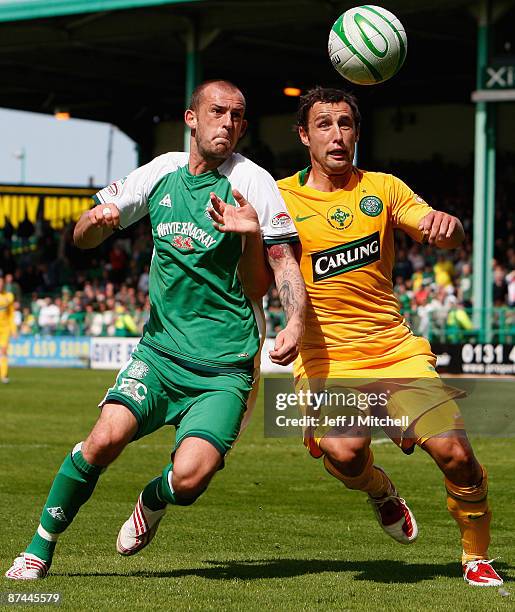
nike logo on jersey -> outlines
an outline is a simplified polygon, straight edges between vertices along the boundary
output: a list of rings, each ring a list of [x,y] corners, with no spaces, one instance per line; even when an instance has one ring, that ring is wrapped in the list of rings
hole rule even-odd
[[[317,282],[338,275],[363,267],[380,259],[380,241],[379,232],[376,232],[371,235],[318,252],[311,255],[312,260],[313,280]]]
[[[170,196],[170,194],[166,194],[159,203],[160,206],[164,206],[170,208],[172,207],[172,202]]]
[[[301,222],[313,217],[317,215],[315,214],[304,216],[302,216],[302,217],[297,214],[296,218],[295,216],[295,221],[297,222]]]

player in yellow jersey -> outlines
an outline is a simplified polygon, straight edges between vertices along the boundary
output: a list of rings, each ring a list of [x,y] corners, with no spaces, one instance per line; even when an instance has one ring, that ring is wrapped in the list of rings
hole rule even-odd
[[[302,244],[301,267],[308,294],[306,329],[300,354],[295,363],[297,389],[316,391],[352,386],[360,390],[356,380],[367,378],[363,389],[385,389],[388,393],[387,414],[400,418],[400,424],[385,428],[386,433],[408,454],[417,444],[430,455],[444,474],[448,509],[460,528],[463,552],[462,559],[465,581],[476,586],[497,586],[503,583],[488,559],[491,514],[487,499],[487,473],[475,457],[466,435],[453,390],[442,383],[435,370],[436,360],[426,339],[414,336],[401,315],[392,284],[392,270],[394,262],[394,229],[401,229],[419,242],[426,241],[442,249],[454,249],[465,239],[462,225],[456,217],[434,210],[399,179],[391,175],[358,169],[353,164],[355,146],[359,137],[360,115],[355,98],[344,91],[317,87],[301,98],[298,114],[298,134],[310,153],[311,166],[277,183],[294,221]],[[305,443],[314,457],[322,457],[327,471],[349,488],[366,492],[381,527],[397,541],[407,544],[415,540],[418,530],[414,517],[385,472],[374,464],[369,427],[352,425],[350,418],[345,424],[330,422],[325,428],[314,426],[305,430]]]
[[[9,383],[8,374],[8,348],[10,336],[16,333],[16,329],[14,319],[14,298],[13,294],[5,290],[5,281],[3,277],[0,277],[0,382],[5,383]]]

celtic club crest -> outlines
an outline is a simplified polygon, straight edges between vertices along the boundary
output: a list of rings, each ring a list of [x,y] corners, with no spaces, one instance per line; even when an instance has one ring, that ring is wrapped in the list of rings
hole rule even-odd
[[[376,196],[365,196],[360,202],[360,210],[366,215],[372,217],[376,217],[382,212],[383,208],[383,204],[380,198]]]

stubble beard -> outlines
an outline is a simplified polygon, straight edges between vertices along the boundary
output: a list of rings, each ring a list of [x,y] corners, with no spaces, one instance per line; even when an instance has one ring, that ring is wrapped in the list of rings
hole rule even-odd
[[[201,141],[197,133],[196,138],[197,148],[201,157],[206,161],[215,161],[222,162],[229,158],[232,155],[234,148],[228,148],[222,151],[216,151],[214,145],[210,148],[206,147]]]

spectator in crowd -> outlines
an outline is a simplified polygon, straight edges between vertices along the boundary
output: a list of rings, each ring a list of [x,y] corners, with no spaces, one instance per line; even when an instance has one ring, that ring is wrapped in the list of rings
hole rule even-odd
[[[83,332],[86,312],[79,300],[73,300],[64,311],[62,317],[63,324],[62,331],[70,335],[81,335]]]
[[[410,279],[413,273],[413,267],[405,249],[399,249],[397,253],[396,261],[394,269],[394,277],[400,276],[404,281]]]
[[[435,279],[436,284],[440,287],[445,287],[452,286],[453,283],[454,267],[452,262],[445,253],[440,253],[435,264],[433,268]]]
[[[433,285],[430,278],[424,279],[421,283],[417,283],[417,288],[414,292],[414,300],[415,306],[423,306],[429,302]],[[413,287],[415,287],[415,281],[413,281]]]
[[[102,303],[98,304],[90,303],[86,304],[86,308],[84,322],[84,334],[92,336],[101,336],[103,333],[103,325],[101,308],[105,308],[105,304]]]
[[[515,307],[515,269],[514,269],[506,275],[507,288],[508,306],[511,308]]]
[[[448,342],[455,343],[470,341],[470,333],[474,329],[472,321],[466,311],[462,302],[457,300],[454,295],[450,295],[448,299],[449,309],[446,323],[447,327],[446,332],[446,339]]]
[[[139,292],[146,293],[144,294],[148,293],[149,285],[149,266],[145,264],[143,271],[139,277],[137,288]]]
[[[138,335],[139,331],[136,322],[125,306],[117,301],[115,308],[116,317],[115,322],[115,336],[129,337]]]
[[[463,270],[466,265],[471,266],[470,256],[466,249],[463,248],[459,250],[459,255],[457,261],[454,262],[454,271],[455,277],[459,277],[463,274]]]
[[[472,269],[471,264],[467,262],[463,264],[461,274],[459,275],[458,288],[458,296],[460,300],[465,308],[472,308]]]
[[[23,320],[23,314],[21,310],[20,303],[21,302],[15,301],[13,305],[14,309],[14,324],[16,328],[16,334],[20,334],[21,324],[22,326]]]
[[[13,294],[17,302],[20,302],[22,298],[22,292],[19,283],[15,281],[12,273],[7,273],[4,278],[5,278],[5,290]]]
[[[506,302],[508,290],[506,278],[506,273],[505,269],[501,265],[497,265],[494,270],[493,298],[494,306],[503,306]]]
[[[425,265],[426,260],[423,254],[422,255],[421,247],[419,243],[414,243],[410,250],[409,249],[408,258],[412,266],[413,271],[416,272],[423,270]]]
[[[52,302],[51,297],[44,298],[43,304],[39,311],[38,320],[38,324],[42,334],[46,335],[54,333],[56,330],[60,321],[60,317],[61,313],[58,305]]]
[[[401,283],[396,286],[396,292],[400,305],[400,313],[405,316],[405,315],[410,313],[411,309],[411,296],[405,283]]]
[[[31,311],[29,307],[22,308],[21,318],[20,316],[21,321],[19,327],[19,331],[20,335],[35,335],[39,333],[39,329],[36,317],[34,315]]]
[[[114,282],[119,283],[123,281],[126,275],[126,269],[128,261],[127,253],[123,249],[120,241],[116,241],[109,255],[110,271],[110,279]]]
[[[430,263],[426,263],[423,268],[416,271],[412,276],[412,284],[414,292],[418,292],[421,287],[430,285],[434,282],[434,278],[433,269]]]

